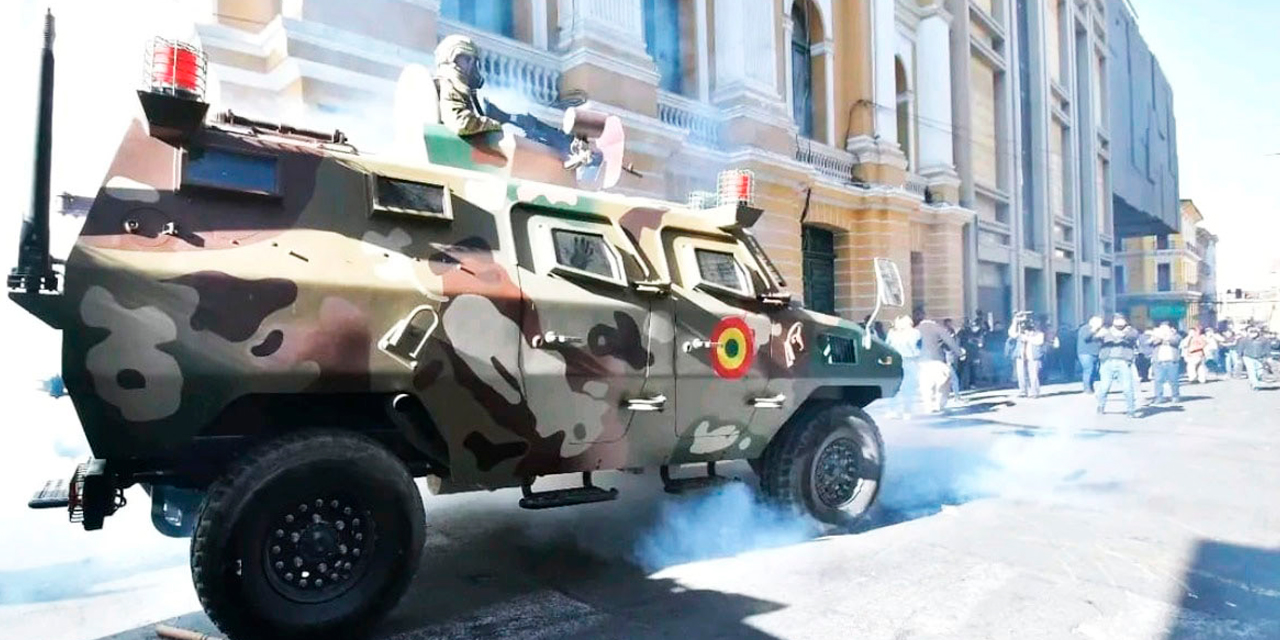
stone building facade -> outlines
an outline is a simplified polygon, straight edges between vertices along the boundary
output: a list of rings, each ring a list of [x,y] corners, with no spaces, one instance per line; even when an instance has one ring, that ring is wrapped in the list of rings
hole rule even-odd
[[[407,63],[430,64],[435,43],[450,33],[466,33],[478,41],[488,82],[485,92],[507,110],[525,110],[554,121],[561,100],[586,97],[588,107],[617,113],[626,123],[629,156],[644,178],[624,177],[618,191],[681,201],[692,191],[711,189],[721,168],[753,169],[758,199],[767,212],[755,229],[791,287],[811,307],[859,320],[874,307],[873,257],[888,257],[899,265],[912,306],[938,318],[961,318],[980,308],[1002,315],[1030,307],[1068,322],[1100,307],[1109,271],[1105,146],[1103,93],[1105,6],[1098,0],[429,0],[274,0],[216,0],[209,19],[197,27],[220,103],[255,106],[273,117],[320,118],[358,112],[360,127],[388,121],[397,77]]]
[[[957,168],[962,182],[960,202],[977,211],[977,220],[967,240],[968,301],[998,318],[1029,309],[1059,325],[1069,325],[1110,308],[1113,249],[1107,125],[1108,103],[1107,88],[1106,5],[1099,0],[950,0],[952,14],[963,17],[952,23],[953,100],[957,120],[967,125],[956,129]]]

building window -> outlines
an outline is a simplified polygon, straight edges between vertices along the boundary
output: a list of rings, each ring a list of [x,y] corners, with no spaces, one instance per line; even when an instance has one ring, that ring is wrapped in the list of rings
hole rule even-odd
[[[910,133],[911,121],[910,113],[911,103],[911,96],[907,72],[901,57],[895,57],[895,85],[896,101],[897,135],[899,146],[906,156],[908,167],[912,168],[911,137]]]
[[[799,128],[800,134],[808,138],[812,138],[814,120],[813,113],[813,86],[811,60],[812,50],[810,42],[809,21],[806,3],[797,1],[792,7],[791,15],[792,25],[791,47],[792,65],[792,103],[793,117]]]
[[[643,7],[646,51],[653,58],[660,77],[659,84],[661,89],[674,93],[681,93],[682,89],[681,30],[679,20],[679,0],[644,0]]]
[[[1172,290],[1171,273],[1171,266],[1167,263],[1157,265],[1157,287],[1158,291],[1165,292]]]
[[[1168,235],[1159,235],[1156,239],[1156,244],[1157,250],[1168,250],[1170,247],[1170,240]]]
[[[440,15],[445,18],[461,22],[486,31],[514,38],[513,4],[511,0],[442,0],[440,7]]]
[[[835,261],[834,234],[826,230],[805,225],[802,230],[804,302],[807,309],[830,314],[835,314]]]

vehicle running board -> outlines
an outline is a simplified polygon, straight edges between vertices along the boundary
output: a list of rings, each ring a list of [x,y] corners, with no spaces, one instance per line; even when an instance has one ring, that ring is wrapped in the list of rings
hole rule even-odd
[[[615,500],[619,496],[616,488],[605,489],[593,485],[591,481],[591,472],[583,472],[583,486],[539,492],[534,492],[532,488],[533,478],[526,479],[522,486],[523,497],[519,502],[519,506],[526,509],[543,509]]]
[[[725,484],[733,481],[733,479],[716,475],[715,462],[707,462],[707,475],[682,478],[671,478],[669,465],[660,466],[660,475],[666,492],[672,494],[680,494],[690,491],[696,491]]]
[[[47,482],[28,502],[28,507],[32,509],[42,509],[67,508],[70,503],[70,494],[68,481],[64,479],[54,479]]]

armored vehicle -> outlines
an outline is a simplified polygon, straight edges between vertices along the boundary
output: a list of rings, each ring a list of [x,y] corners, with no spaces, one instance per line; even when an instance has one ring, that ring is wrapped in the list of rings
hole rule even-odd
[[[145,116],[130,124],[66,262],[48,256],[52,54],[46,37],[33,204],[23,226],[20,258],[8,281],[12,299],[63,333],[63,377],[92,450],[92,458],[33,498],[32,507],[65,507],[85,529],[98,529],[123,503],[123,489],[138,484],[149,492],[155,526],[168,535],[191,536],[192,579],[207,614],[232,638],[354,637],[398,601],[418,567],[426,522],[415,477],[435,493],[522,487],[521,506],[536,509],[610,500],[617,494],[593,482],[596,471],[650,469],[673,492],[715,483],[717,462],[748,459],[759,475],[764,496],[825,523],[845,526],[864,514],[875,498],[884,458],[880,434],[862,407],[895,392],[902,378],[899,355],[848,321],[802,309],[750,231],[763,212],[753,205],[751,174],[727,173],[714,202],[693,206],[581,188],[584,167],[569,169],[555,148],[505,132],[462,139],[431,123],[421,130],[418,161],[365,153],[339,133],[323,133],[226,114],[209,119],[200,91],[202,56],[181,43],[157,42],[155,86],[138,92]],[[890,262],[876,262],[882,302],[901,305],[901,285]],[[534,480],[558,474],[580,474],[582,486],[537,491]],[[596,149],[597,175],[611,172],[612,149]]]

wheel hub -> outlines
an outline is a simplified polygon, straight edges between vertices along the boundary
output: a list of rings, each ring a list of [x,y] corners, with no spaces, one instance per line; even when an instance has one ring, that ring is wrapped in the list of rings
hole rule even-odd
[[[367,510],[349,501],[318,497],[293,506],[280,513],[267,536],[265,557],[270,581],[283,596],[300,601],[321,601],[333,598],[350,588],[363,568],[362,556],[366,555],[366,538],[370,524]]]
[[[817,496],[827,507],[840,508],[852,501],[857,494],[862,478],[859,472],[861,452],[857,442],[848,438],[839,438],[829,443],[819,454],[815,461],[814,476],[814,485]]]

